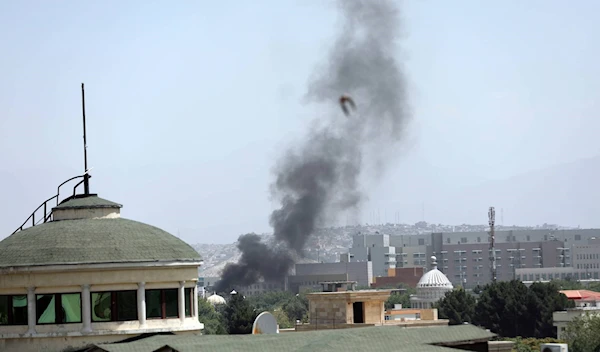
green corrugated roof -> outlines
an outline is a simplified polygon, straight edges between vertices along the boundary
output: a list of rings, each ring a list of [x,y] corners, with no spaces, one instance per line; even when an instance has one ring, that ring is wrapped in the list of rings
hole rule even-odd
[[[121,208],[123,205],[101,198],[94,194],[86,197],[78,196],[58,205],[53,209],[59,209],[82,208]]]
[[[471,325],[411,328],[402,328],[395,326],[372,327],[302,332],[288,332],[275,335],[208,335],[204,336],[196,335],[181,336],[173,335],[159,335],[129,343],[101,344],[96,346],[108,352],[145,352],[154,351],[167,345],[181,352],[204,351],[243,352],[262,351],[266,352],[273,351],[364,351],[433,352],[456,351],[456,349],[431,345],[438,343],[452,343],[476,340],[488,340],[496,335],[482,329]]]
[[[156,227],[123,218],[105,219],[88,219],[53,221],[25,229],[14,234],[0,241],[0,267],[63,264],[143,262],[170,261],[198,261],[202,258],[191,246],[178,238]]]

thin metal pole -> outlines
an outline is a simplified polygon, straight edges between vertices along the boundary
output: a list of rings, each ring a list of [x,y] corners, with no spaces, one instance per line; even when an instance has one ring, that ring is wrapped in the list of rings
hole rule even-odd
[[[81,84],[82,102],[83,127],[84,154],[84,166],[85,170],[84,179],[84,189],[85,195],[89,195],[89,177],[88,173],[87,154],[86,128],[85,102],[84,83]]]

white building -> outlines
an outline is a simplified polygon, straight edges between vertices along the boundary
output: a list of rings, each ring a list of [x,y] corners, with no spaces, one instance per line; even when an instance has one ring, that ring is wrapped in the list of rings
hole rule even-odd
[[[446,293],[453,290],[453,285],[448,279],[437,267],[436,256],[431,256],[432,264],[432,269],[423,275],[417,285],[417,291],[416,295],[412,295],[410,299],[412,308],[431,309],[434,304],[444,297]]]
[[[92,193],[68,198],[53,209],[50,215],[43,214],[44,223],[17,231],[0,242],[0,351],[8,352],[47,351],[61,351],[66,348],[79,348],[91,344],[114,342],[148,333],[171,332],[176,334],[197,333],[204,327],[198,320],[197,291],[198,268],[202,263],[200,256],[193,248],[178,238],[153,226],[122,218],[120,214],[121,205],[98,197]]]

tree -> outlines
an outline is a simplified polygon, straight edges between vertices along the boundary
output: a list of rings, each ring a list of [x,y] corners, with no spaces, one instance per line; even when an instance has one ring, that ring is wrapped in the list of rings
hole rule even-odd
[[[539,352],[541,344],[552,343],[565,343],[564,341],[553,338],[544,338],[540,339],[532,338],[524,338],[519,337],[511,339],[506,339],[506,341],[512,341],[516,344],[513,347],[513,351],[518,352]]]
[[[385,309],[393,309],[395,304],[402,304],[403,309],[404,308],[409,308],[411,307],[410,300],[410,295],[415,293],[416,291],[412,288],[408,288],[403,292],[399,294],[392,294],[385,303]]]
[[[282,309],[286,314],[292,321],[298,321],[296,320],[305,321],[308,314],[309,304],[305,294],[300,294],[291,298],[286,302],[282,305]]]
[[[526,301],[529,297],[527,288],[521,281],[513,280],[492,283],[485,286],[480,296],[475,309],[474,323],[484,327],[504,337],[531,336],[527,333],[523,333],[531,323],[527,321],[527,310]]]
[[[291,292],[283,291],[278,292],[268,292],[251,296],[247,298],[248,303],[253,306],[258,313],[265,311],[272,311],[276,309],[281,307],[281,305],[294,297],[294,296]]]
[[[579,290],[583,289],[583,285],[578,281],[574,280],[569,276],[562,280],[559,280],[555,279],[550,281],[550,283],[552,283],[556,285],[560,290]]]
[[[280,309],[276,309],[272,313],[275,318],[276,319],[279,326],[279,328],[285,329],[286,328],[292,328],[294,325],[290,320],[286,312]]]
[[[224,321],[221,314],[205,299],[199,297],[198,304],[198,318],[200,322],[204,324],[204,328],[203,333],[208,335],[211,334],[227,334],[226,325],[225,327]]]
[[[226,323],[228,334],[250,334],[252,331],[252,326],[257,315],[256,314],[254,309],[244,297],[240,294],[233,294],[230,299],[225,308],[223,313]]]
[[[585,315],[574,319],[569,323],[568,323],[563,336],[569,345],[569,351],[574,352],[600,352],[600,316],[588,314],[587,312]]]
[[[600,292],[600,283],[598,282],[593,282],[589,284],[588,289],[592,291],[599,292]]]
[[[534,282],[529,288],[530,293],[535,297],[530,297],[528,311],[530,315],[530,319],[535,321],[533,336],[539,338],[555,336],[553,321],[553,312],[558,311],[563,311],[571,305],[566,296],[559,292],[559,287],[554,283],[546,283]]]
[[[565,296],[559,292],[559,288],[556,284],[534,283],[528,289],[521,281],[513,280],[514,281],[498,282],[486,285],[481,293],[475,309],[474,322],[504,337],[536,337],[541,338],[554,336],[554,330],[552,322],[552,312],[565,309],[570,305]]]
[[[445,319],[449,319],[449,325],[455,325],[462,324],[465,322],[472,323],[475,313],[475,309],[476,301],[474,297],[463,289],[456,289],[446,293],[444,298],[441,299],[436,305],[440,318]]]

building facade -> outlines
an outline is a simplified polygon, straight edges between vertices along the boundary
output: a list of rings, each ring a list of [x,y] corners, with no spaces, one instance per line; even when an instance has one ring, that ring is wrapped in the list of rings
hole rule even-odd
[[[440,270],[444,272],[453,285],[460,285],[467,288],[471,288],[491,282],[491,261],[495,256],[497,280],[511,280],[519,277],[518,272],[523,269],[564,268],[573,267],[580,278],[581,270],[586,271],[585,277],[593,279],[596,272],[600,272],[600,229],[548,230],[544,229],[525,230],[496,231],[495,254],[491,253],[488,232],[452,232],[412,235],[359,234],[353,237],[353,247],[349,249],[348,260],[353,261],[373,260],[373,272],[375,277],[388,275],[384,270],[391,269],[393,265],[398,268],[427,267],[427,257],[436,256]],[[395,252],[395,261],[388,259]],[[378,245],[383,248],[377,250]]]
[[[198,321],[197,306],[197,271],[202,262],[197,252],[183,241],[155,227],[119,217],[121,205],[92,195],[71,197],[54,208],[50,217],[42,224],[18,231],[0,242],[0,351],[60,351],[67,347],[75,348],[90,344],[117,341],[147,333],[172,332],[178,334],[199,332],[204,326]]]

